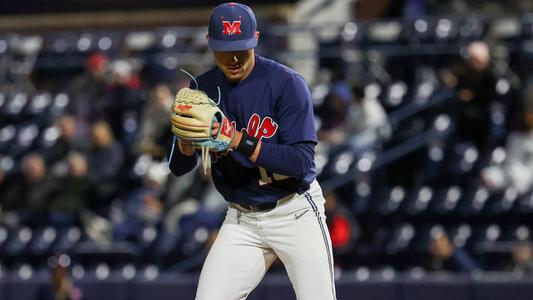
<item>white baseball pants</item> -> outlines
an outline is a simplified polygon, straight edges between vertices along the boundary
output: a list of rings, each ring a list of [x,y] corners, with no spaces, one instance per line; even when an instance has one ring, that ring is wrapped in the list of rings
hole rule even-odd
[[[287,199],[278,201],[278,206],[272,210],[264,212],[248,212],[230,205],[224,222],[202,268],[197,290],[196,300],[244,300],[259,283],[272,263],[279,257],[286,269],[298,300],[336,300],[335,291],[331,242],[325,220],[324,209],[325,201],[319,184],[315,181],[307,192],[300,195],[296,194]]]

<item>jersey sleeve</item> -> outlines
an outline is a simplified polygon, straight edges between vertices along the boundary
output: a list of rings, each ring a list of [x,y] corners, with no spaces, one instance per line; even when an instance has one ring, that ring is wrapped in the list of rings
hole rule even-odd
[[[315,173],[314,156],[314,144],[310,142],[306,142],[289,145],[272,144],[263,141],[256,163],[269,171],[294,178],[303,179],[311,172]]]
[[[278,136],[281,144],[294,144],[304,142],[312,142],[316,144],[317,140],[313,108],[311,95],[304,79],[298,75],[293,75],[286,83],[277,102],[277,106]]]

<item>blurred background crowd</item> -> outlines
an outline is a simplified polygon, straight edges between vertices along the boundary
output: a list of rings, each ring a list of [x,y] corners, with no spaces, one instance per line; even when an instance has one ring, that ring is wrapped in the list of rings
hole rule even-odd
[[[319,140],[316,150],[318,179],[323,185],[337,273],[356,271],[359,275],[374,271],[425,273],[435,271],[470,272],[489,271],[510,272],[518,277],[533,275],[532,235],[533,190],[533,18],[530,1],[484,1],[362,0],[358,1],[282,1],[249,3],[256,11],[262,33],[258,53],[295,68],[307,79],[314,101]],[[70,13],[73,9],[55,0],[56,7],[1,5],[5,12],[0,18],[0,274],[13,271],[21,274],[68,267],[78,280],[92,271],[98,277],[117,271],[128,277],[138,269],[157,276],[158,272],[197,273],[222,221],[227,204],[214,188],[209,175],[197,170],[179,179],[169,173],[166,161],[172,138],[169,122],[170,109],[176,90],[189,84],[190,78],[179,69],[198,75],[213,63],[205,42],[205,27],[210,9],[207,2],[168,10],[176,15],[162,14],[145,25],[132,14],[131,19],[107,28],[87,4],[86,23],[60,18],[66,25],[45,21],[40,29],[27,12],[53,16],[56,10]],[[106,4],[111,9],[124,9],[118,1]],[[146,7],[139,0],[132,6],[142,13]],[[154,6],[166,7],[170,3],[156,0]]]

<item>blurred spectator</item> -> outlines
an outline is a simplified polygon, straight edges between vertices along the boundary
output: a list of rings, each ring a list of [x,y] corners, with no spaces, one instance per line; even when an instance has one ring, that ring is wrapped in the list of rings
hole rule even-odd
[[[377,99],[373,98],[365,97],[364,91],[361,87],[355,86],[352,89],[353,101],[348,108],[345,125],[345,130],[347,137],[347,142],[351,145],[354,150],[362,151],[371,147],[378,143],[388,139],[391,135],[391,127],[387,120],[387,116],[385,111]]]
[[[96,121],[91,128],[91,147],[87,155],[89,167],[88,174],[90,180],[96,187],[96,197],[100,200],[109,200],[113,196],[117,189],[117,183],[114,181],[120,173],[124,162],[124,152],[121,146],[115,139],[112,131],[108,123],[104,121]]]
[[[181,202],[188,197],[189,187],[193,185],[197,178],[196,172],[190,172],[180,177],[170,175],[167,182],[165,200],[165,207],[168,209]]]
[[[161,159],[165,157],[166,151],[171,139],[170,125],[168,121],[174,97],[170,88],[167,84],[158,84],[152,89],[148,103],[145,105],[140,124],[140,128],[135,146],[136,152],[148,154],[156,158]]]
[[[178,179],[186,178],[186,182],[176,182],[183,185],[174,194],[180,195],[180,199],[172,199],[173,201],[167,204],[169,208],[164,221],[164,234],[169,237],[174,236],[176,252],[166,256],[165,264],[173,265],[172,269],[181,272],[188,272],[199,271],[203,262],[222,222],[227,206],[227,202],[220,196],[213,183],[210,172],[205,174],[201,168],[197,168],[194,172],[189,172],[194,176],[190,178],[182,177]]]
[[[467,48],[467,56],[466,61],[458,65],[451,70],[445,70],[440,73],[445,86],[456,89],[458,101],[457,106],[457,131],[459,139],[465,141],[473,141],[481,151],[486,150],[489,145],[491,118],[491,113],[490,108],[491,104],[496,98],[496,92],[495,90],[496,80],[492,72],[490,51],[488,46],[485,42],[477,41],[469,44]]]
[[[430,253],[432,257],[432,268],[435,270],[443,270],[459,272],[470,272],[480,270],[478,263],[474,259],[464,248],[454,246],[449,239],[447,234],[441,230],[431,232],[430,249]]]
[[[353,150],[359,152],[369,148],[380,142],[389,138],[391,134],[391,128],[385,111],[377,99],[373,98],[365,97],[364,90],[358,86],[354,86],[350,89],[345,83],[339,82],[332,86],[331,93],[327,96],[324,104],[317,109],[317,114],[321,119],[322,125],[318,133],[319,139],[327,144],[336,145],[346,143],[352,146]]]
[[[140,92],[140,80],[138,75],[134,73],[132,66],[127,60],[116,60],[111,65],[111,82],[106,92],[105,101],[105,105],[99,113],[99,118],[106,120],[110,125],[117,140],[126,146],[130,145],[133,141],[138,129],[138,123],[142,108],[144,102]]]
[[[204,206],[200,206],[200,204],[193,199],[188,199],[178,205],[172,212],[172,216],[176,223],[174,223],[174,229],[164,234],[176,236],[176,253],[166,256],[164,265],[173,265],[172,269],[181,272],[188,272],[199,271],[208,252],[218,233],[218,229],[221,225],[224,218],[224,212],[211,211]],[[167,218],[164,222],[169,223],[172,221]]]
[[[198,251],[175,264],[171,270],[183,273],[192,272],[199,272],[208,254],[210,249],[215,241],[218,234],[218,229],[213,229],[208,232],[207,239],[206,237],[205,241]]]
[[[116,141],[108,123],[104,121],[98,121],[92,125],[91,132],[91,148],[88,155],[89,161],[89,177],[95,182],[102,182],[114,179],[117,175],[123,162],[123,151],[120,145]]]
[[[109,61],[106,55],[99,53],[94,53],[89,55],[85,64],[85,72],[79,76],[75,77],[69,85],[70,88],[69,93],[72,99],[69,109],[75,117],[89,122],[95,120],[103,108],[106,104],[104,99],[108,78]]]
[[[482,178],[487,187],[492,190],[497,190],[512,186],[517,189],[521,194],[530,191],[533,187],[533,111],[523,112],[526,128],[525,132],[515,132],[509,135],[505,153],[505,158],[502,163],[493,165],[486,168],[481,171]]]
[[[70,258],[66,255],[62,254],[62,255],[50,257],[48,260],[48,264],[51,275],[50,279],[51,279],[50,283],[42,287],[39,291],[37,299],[40,300],[82,300],[83,296],[81,290],[75,286],[69,275]]]
[[[53,192],[56,186],[54,179],[48,174],[45,162],[42,156],[36,153],[28,153],[22,160],[22,168],[21,173],[7,178],[5,184],[5,190],[0,201],[0,205],[3,212],[44,212],[50,196]]]
[[[346,112],[352,100],[351,92],[349,87],[344,81],[340,81],[332,83],[329,94],[325,98],[323,104],[315,109],[315,113],[319,118],[321,122],[321,125],[317,134],[320,141],[330,144],[336,145],[344,142],[344,135],[341,128],[344,126],[346,116]]]
[[[526,240],[521,240],[516,243],[513,249],[512,258],[513,256],[513,261],[512,272],[521,275],[533,275],[533,248],[530,241]]]
[[[359,230],[356,221],[350,211],[344,207],[341,203],[338,202],[337,197],[334,192],[324,192],[325,201],[325,213],[328,227],[331,238],[333,253],[335,256],[335,264],[342,268],[347,267],[345,261],[354,249],[356,241],[359,235]]]
[[[66,175],[58,180],[58,189],[50,199],[50,203],[48,207],[50,211],[52,224],[72,224],[73,222],[77,222],[78,215],[85,207],[91,186],[88,176],[88,169],[86,157],[80,153],[74,152],[69,154],[67,158],[68,170]]]
[[[119,223],[114,227],[113,232],[114,238],[118,240],[125,240],[134,238],[146,226],[154,226],[161,220],[163,213],[163,205],[161,201],[164,192],[164,188],[169,171],[165,164],[159,163],[154,163],[149,167],[147,172],[144,177],[144,184],[126,195],[123,202],[124,208],[124,215],[120,217]]]
[[[76,121],[74,117],[70,115],[66,115],[59,117],[56,121],[56,127],[59,129],[60,135],[58,139],[54,145],[44,151],[43,155],[48,166],[52,166],[57,163],[65,159],[68,153],[74,150],[81,151],[87,146],[81,136],[78,135],[77,130],[77,126]]]
[[[191,172],[194,176],[188,185],[184,186],[184,190],[182,190],[180,194],[183,199],[174,202],[169,205],[168,212],[165,218],[165,230],[172,233],[180,231],[180,222],[183,216],[195,214],[199,212],[215,215],[223,214],[228,203],[223,199],[216,189],[212,180],[211,174],[209,171],[206,175],[201,168],[197,168],[195,172]]]

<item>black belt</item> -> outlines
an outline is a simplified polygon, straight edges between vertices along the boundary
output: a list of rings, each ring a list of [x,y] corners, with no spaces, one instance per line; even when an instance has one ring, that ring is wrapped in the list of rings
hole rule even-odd
[[[257,212],[266,211],[274,209],[277,205],[278,203],[279,202],[275,201],[270,203],[252,204],[237,204],[235,205],[246,210],[248,210],[252,212]]]

